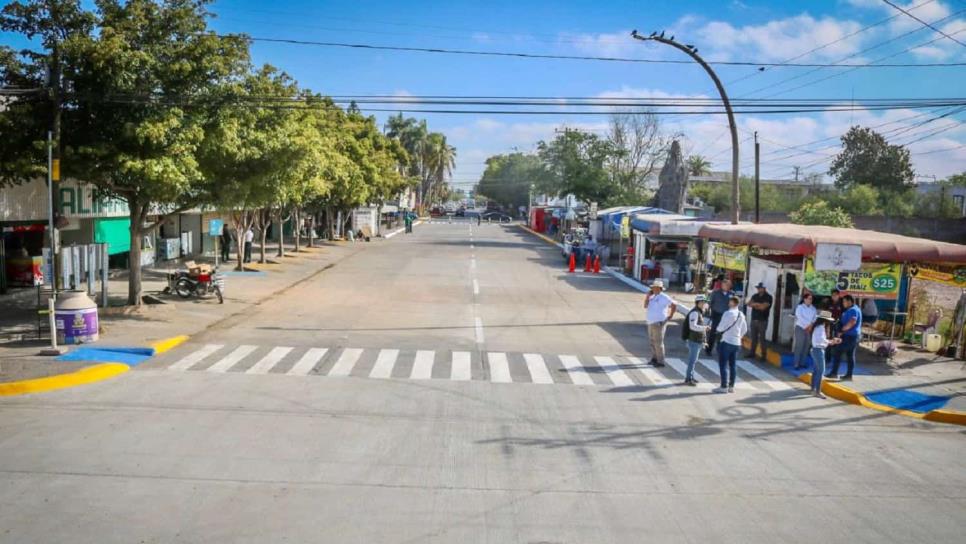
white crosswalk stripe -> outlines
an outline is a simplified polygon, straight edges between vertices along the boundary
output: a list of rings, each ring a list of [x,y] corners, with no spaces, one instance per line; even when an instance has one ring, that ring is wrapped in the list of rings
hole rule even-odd
[[[641,373],[646,379],[655,385],[661,387],[672,385],[673,383],[655,369],[655,368],[647,366],[643,360],[637,357],[628,357],[629,361],[636,366]]]
[[[786,383],[777,379],[769,373],[759,368],[753,363],[742,360],[738,360],[737,365],[739,368],[752,375],[767,386],[775,390],[789,390],[793,388]]]
[[[580,361],[579,357],[572,355],[560,355],[559,358],[567,373],[575,385],[596,385],[587,370]]]
[[[208,372],[221,373],[227,372],[232,367],[238,363],[257,348],[257,346],[251,345],[241,345],[210,367],[206,369]]]
[[[310,348],[303,355],[286,374],[293,375],[304,376],[309,374],[329,350],[326,348]]]
[[[363,351],[362,349],[346,348],[342,353],[328,374],[329,376],[338,377],[349,376],[354,366],[361,356]]]
[[[501,352],[492,352],[487,354],[489,364],[491,381],[495,383],[512,383],[512,379],[509,368],[509,363],[506,354]]]
[[[435,351],[421,350],[416,353],[415,360],[411,372],[410,379],[431,379],[435,355]]]
[[[168,367],[171,370],[175,370],[180,371],[187,370],[191,367],[200,362],[224,346],[220,344],[207,344],[199,349],[190,353],[186,356]]]
[[[432,380],[434,367],[440,366],[436,373],[440,380],[474,381],[473,358],[471,351],[452,351],[450,356],[434,350],[417,350],[405,376],[398,371],[402,350],[396,348],[380,349],[307,347],[238,345],[225,352],[222,344],[187,345],[179,356],[176,352],[167,369],[179,371],[192,370],[226,374],[235,368],[243,368],[246,375],[269,375],[277,368],[286,368],[286,361],[296,360],[284,374],[296,376],[311,376],[331,351],[334,362],[329,370],[320,374],[334,377],[365,376],[370,378],[391,379],[395,370],[400,379]],[[483,367],[476,374],[476,380],[484,379],[494,383],[569,384],[584,386],[605,386],[605,381],[617,387],[666,387],[679,385],[686,371],[686,362],[680,358],[668,357],[666,369],[651,367],[638,357],[558,355],[531,353],[486,352],[476,364]],[[736,382],[736,388],[751,391],[776,391],[793,389],[792,385],[748,361],[740,360],[737,364],[743,375]],[[720,378],[715,361],[699,359],[699,367],[704,374],[694,372],[701,390],[716,387]],[[366,352],[375,352],[375,363],[370,370],[363,370],[359,364]],[[601,378],[592,377],[599,371]],[[216,362],[204,368],[212,359]]]
[[[699,359],[699,363],[709,370],[714,375],[716,380],[718,380],[720,386],[720,372],[717,363],[704,359]],[[740,379],[736,378],[734,388],[737,389],[755,389],[752,385]]]
[[[293,348],[291,347],[275,347],[266,355],[254,365],[245,372],[248,374],[266,374],[284,358]]]
[[[665,359],[666,364],[672,368],[682,376],[682,381],[684,376],[686,376],[687,370],[687,363],[681,359],[669,357]],[[693,376],[698,383],[698,387],[704,389],[710,389],[716,386],[699,373],[697,364],[693,372]]]
[[[391,377],[393,368],[398,358],[399,353],[399,349],[382,349],[380,351],[375,364],[368,377],[374,378],[387,379]]]
[[[471,366],[471,356],[470,352],[462,351],[455,351],[452,355],[452,363],[450,379],[456,381],[468,381],[472,379]]]
[[[595,359],[600,367],[611,380],[614,385],[620,387],[632,386],[637,385],[619,366],[612,357],[596,356]]]
[[[554,384],[553,380],[550,375],[543,357],[540,354],[528,353],[523,355],[533,383],[542,384]]]

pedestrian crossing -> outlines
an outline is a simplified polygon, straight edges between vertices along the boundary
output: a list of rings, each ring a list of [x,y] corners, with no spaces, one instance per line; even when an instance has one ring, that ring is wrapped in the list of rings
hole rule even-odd
[[[164,355],[158,366],[173,372],[198,371],[217,374],[238,373],[261,375],[317,376],[332,378],[352,377],[378,379],[484,381],[501,384],[526,383],[537,385],[571,385],[581,387],[666,387],[680,383],[686,371],[686,361],[669,356],[666,368],[651,367],[643,358],[628,356],[591,356],[571,354],[558,354],[425,350],[310,347],[208,344],[185,344]],[[734,387],[748,391],[778,391],[792,389],[791,385],[767,370],[748,361],[738,361],[738,379]],[[717,362],[701,358],[694,372],[700,389],[714,389],[720,380]]]

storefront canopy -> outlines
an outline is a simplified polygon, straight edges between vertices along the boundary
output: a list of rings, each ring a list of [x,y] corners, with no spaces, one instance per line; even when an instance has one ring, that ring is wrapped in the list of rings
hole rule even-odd
[[[601,219],[603,227],[602,234],[606,239],[611,235],[615,235],[620,232],[620,228],[622,221],[625,216],[630,216],[632,219],[638,214],[644,213],[649,214],[670,214],[671,212],[658,208],[642,206],[623,206],[625,207],[610,208],[598,213],[598,218]]]
[[[966,245],[960,245],[873,231],[824,226],[789,224],[705,224],[700,230],[701,237],[737,244],[752,245],[767,249],[798,255],[814,255],[818,243],[861,244],[863,248],[862,256],[863,260],[891,262],[933,262],[966,263]]]
[[[632,228],[635,230],[650,234],[665,234],[661,229],[662,226],[674,222],[681,221],[692,222],[695,218],[689,216],[679,215],[664,211],[665,212],[657,212],[637,213],[632,216],[630,223]]]

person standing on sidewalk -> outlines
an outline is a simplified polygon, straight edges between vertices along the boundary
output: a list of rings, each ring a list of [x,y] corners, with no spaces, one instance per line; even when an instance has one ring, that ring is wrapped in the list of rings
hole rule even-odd
[[[714,330],[722,335],[718,342],[719,364],[719,372],[721,379],[721,384],[717,392],[733,393],[736,376],[736,357],[741,345],[743,336],[749,331],[744,314],[740,310],[740,298],[732,295],[729,300],[729,308],[722,316],[719,324]]]
[[[220,249],[221,258],[223,262],[228,262],[230,257],[230,253],[231,239],[230,230],[227,226],[223,226],[219,241],[221,245],[219,249]]]
[[[244,254],[243,263],[251,263],[252,245],[254,237],[254,232],[250,226],[244,233]]]
[[[830,331],[833,320],[831,312],[827,311],[823,311],[818,313],[812,325],[811,340],[811,355],[813,363],[811,382],[811,389],[813,396],[820,398],[826,398],[821,389],[825,367],[826,355],[826,351],[829,346],[840,343],[841,339],[835,338],[829,339],[828,335]]]
[[[707,331],[710,325],[704,314],[707,306],[707,298],[703,295],[697,295],[695,299],[695,305],[688,313],[682,326],[688,351],[687,368],[683,385],[696,386],[697,382],[694,377],[694,369],[702,348],[706,342]]]
[[[847,362],[847,371],[842,380],[852,380],[858,340],[862,322],[862,315],[852,296],[848,294],[840,298],[844,309],[838,323],[836,336],[842,340],[833,352],[831,369],[825,378],[838,379],[838,372],[843,354]]]
[[[810,336],[812,332],[812,327],[816,319],[817,311],[813,304],[814,297],[811,293],[805,292],[800,303],[796,308],[795,313],[794,348],[794,369],[799,370],[805,366],[805,359],[811,346],[810,340]],[[831,313],[827,313],[831,318]]]
[[[750,330],[751,338],[750,353],[745,356],[752,360],[756,353],[759,341],[762,349],[761,361],[767,361],[766,333],[768,328],[768,322],[773,301],[772,295],[768,293],[764,283],[759,282],[756,286],[757,292],[750,297],[749,305],[752,309]]]
[[[722,279],[717,288],[712,291],[709,298],[709,303],[711,314],[711,331],[717,330],[723,315],[729,308],[729,300],[734,294],[731,290],[732,285],[730,280]],[[715,337],[713,334],[708,340],[706,351],[708,355],[712,355],[712,351],[715,341]]]
[[[651,284],[651,292],[645,296],[644,306],[647,311],[647,327],[650,345],[652,350],[651,365],[658,367],[665,366],[664,338],[668,321],[674,314],[678,304],[664,292],[664,285],[662,280],[658,279]]]

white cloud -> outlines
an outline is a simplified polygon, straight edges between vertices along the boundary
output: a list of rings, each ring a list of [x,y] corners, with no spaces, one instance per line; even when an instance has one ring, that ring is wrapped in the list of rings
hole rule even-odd
[[[719,59],[752,58],[776,61],[794,57],[819,45],[835,41],[862,28],[860,23],[828,17],[817,19],[806,13],[796,16],[772,21],[759,25],[734,26],[728,22],[711,21],[697,29],[696,43],[700,43]],[[811,59],[834,59],[860,51],[862,34],[850,39],[846,39],[815,52]]]
[[[928,60],[936,61],[949,58],[961,52],[961,46],[953,41],[946,38],[938,39],[940,34],[926,27],[918,21],[883,2],[875,0],[849,0],[849,4],[859,8],[874,10],[878,13],[893,17],[888,24],[889,35],[897,36],[911,32],[916,32],[908,38],[916,43],[937,40],[929,45],[916,48],[909,51],[915,56]],[[927,2],[923,0],[912,0],[904,2],[896,0],[895,3],[916,17],[939,28],[947,34],[952,35],[961,41],[959,33],[966,31],[966,19],[959,17],[951,17],[954,11],[948,2],[939,1]]]
[[[695,94],[673,93],[661,90],[653,89],[634,88],[624,85],[620,89],[601,92],[596,95],[599,98],[706,98],[708,95],[700,94]]]
[[[609,33],[561,33],[558,37],[558,42],[569,46],[582,53],[597,56],[624,56],[641,50],[641,42],[631,37],[631,29]]]

